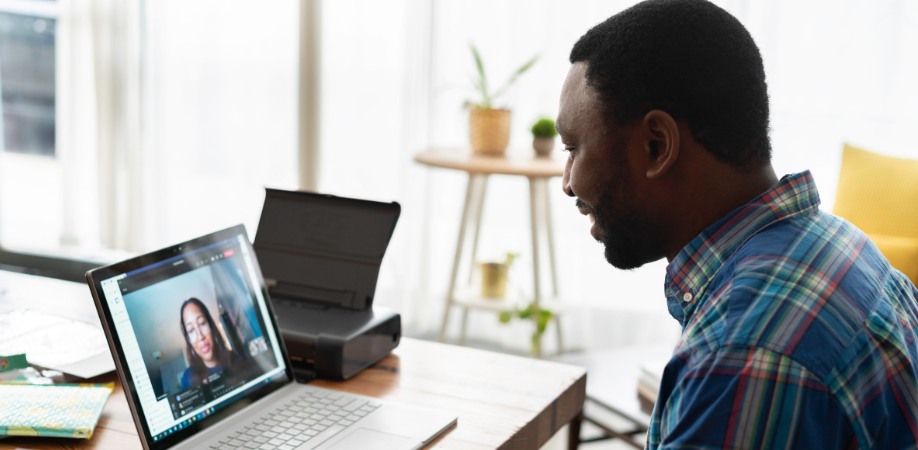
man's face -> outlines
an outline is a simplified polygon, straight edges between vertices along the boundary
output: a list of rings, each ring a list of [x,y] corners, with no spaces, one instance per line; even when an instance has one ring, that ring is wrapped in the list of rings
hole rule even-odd
[[[563,87],[557,126],[565,149],[569,154],[565,168],[562,186],[566,194],[577,198],[576,205],[582,214],[589,215],[593,221],[591,236],[605,245],[605,256],[608,262],[618,269],[634,269],[648,262],[646,247],[652,234],[649,220],[645,216],[636,197],[634,172],[629,166],[628,148],[633,126],[611,123],[602,112],[599,101],[593,89],[588,86],[585,76],[587,64],[582,62],[572,65]]]

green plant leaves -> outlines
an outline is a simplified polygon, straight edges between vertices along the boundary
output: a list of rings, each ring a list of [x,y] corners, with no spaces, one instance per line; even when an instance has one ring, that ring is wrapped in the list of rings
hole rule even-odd
[[[539,311],[539,314],[535,317],[537,333],[540,335],[545,332],[548,323],[554,315],[549,311],[544,309]]]
[[[547,118],[541,118],[534,123],[531,129],[532,134],[536,137],[553,137],[558,134],[555,128],[555,123],[553,119]]]
[[[491,109],[493,100],[499,97],[510,87],[516,82],[518,78],[532,67],[539,59],[540,55],[536,55],[515,71],[508,81],[499,89],[492,94],[489,89],[483,62],[480,54],[474,44],[470,44],[471,51],[474,59],[478,75],[478,79],[473,81],[473,86],[481,95],[481,102],[477,103],[469,101],[466,102],[467,105],[473,105],[481,109]]]
[[[521,310],[517,310],[517,314],[520,319],[527,319],[531,317],[532,313],[532,305],[530,305],[525,308]]]
[[[512,86],[521,75],[527,71],[536,63],[540,56],[541,55],[536,55],[516,71],[506,83],[491,96],[491,98],[496,98],[503,94],[508,88]]]
[[[478,79],[474,86],[478,89],[482,96],[482,102],[478,106],[479,108],[486,109],[491,109],[491,98],[488,91],[487,80],[481,57],[476,47],[472,44],[470,44],[471,49],[478,73]]]
[[[542,336],[546,330],[548,323],[556,316],[553,312],[547,309],[540,308],[536,309],[535,304],[531,303],[524,308],[511,310],[504,310],[499,312],[499,321],[505,324],[510,322],[515,316],[522,320],[532,319],[535,325],[535,330],[532,336],[532,351],[535,355],[539,353],[539,348]]]

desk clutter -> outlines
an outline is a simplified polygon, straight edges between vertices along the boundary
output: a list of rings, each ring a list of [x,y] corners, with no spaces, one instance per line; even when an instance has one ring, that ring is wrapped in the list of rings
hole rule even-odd
[[[34,365],[82,378],[91,378],[114,370],[114,364],[97,314],[85,284],[4,270],[0,270],[0,355],[27,354],[30,362]]]
[[[586,379],[583,368],[412,340],[395,355],[388,354],[401,343],[400,315],[372,308],[378,269],[398,218],[399,206],[312,194],[270,191],[254,248],[242,225],[87,273],[91,295],[74,283],[0,271],[0,354],[9,349],[11,357],[0,357],[0,448],[57,448],[61,446],[107,450],[143,447],[167,447],[187,440],[188,447],[212,447],[228,436],[221,427],[211,427],[237,411],[223,406],[268,410],[307,388],[294,382],[304,370],[312,372],[310,390],[321,400],[345,399],[343,392],[381,406],[351,421],[348,415],[330,425],[317,420],[296,437],[311,447],[344,444],[367,449],[368,437],[395,436],[417,448],[444,434],[447,447],[462,442],[483,448],[540,446],[582,409]],[[119,375],[103,375],[92,384],[66,384],[64,375],[108,373],[101,360],[114,366],[113,351]],[[293,356],[277,343],[279,339],[302,344]],[[201,375],[193,365],[199,360],[217,362]],[[290,320],[302,314],[318,320],[277,323],[277,315]],[[268,200],[279,200],[287,206],[269,218],[275,210]],[[458,415],[452,409],[463,409],[463,425],[457,427]],[[267,433],[250,439],[266,446]],[[266,283],[256,257],[265,261]],[[23,353],[36,357],[32,368]],[[291,441],[270,443],[285,449]],[[159,342],[167,333],[175,342]],[[62,441],[54,437],[76,438],[82,441]],[[98,330],[103,329],[107,339],[99,339]],[[496,379],[494,373],[515,374]]]
[[[0,315],[0,354],[28,353],[33,363],[42,367],[59,369],[109,351],[102,329],[97,325],[30,309],[22,308]],[[97,374],[91,372],[90,376]]]
[[[39,436],[90,439],[114,387],[113,383],[101,384],[52,384],[50,379],[29,366],[25,354],[0,357],[0,437],[15,436]]]

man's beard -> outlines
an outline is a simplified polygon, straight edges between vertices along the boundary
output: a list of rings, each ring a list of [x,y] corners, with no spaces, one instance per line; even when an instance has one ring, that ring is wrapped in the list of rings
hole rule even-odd
[[[595,206],[586,205],[582,200],[577,199],[577,206],[589,209],[601,234],[601,240],[605,248],[605,258],[613,266],[619,269],[626,270],[636,269],[646,263],[641,245],[646,245],[648,225],[646,220],[641,220],[638,216],[638,210],[634,204],[634,196],[630,189],[631,183],[625,178],[616,176],[616,183],[605,186]]]

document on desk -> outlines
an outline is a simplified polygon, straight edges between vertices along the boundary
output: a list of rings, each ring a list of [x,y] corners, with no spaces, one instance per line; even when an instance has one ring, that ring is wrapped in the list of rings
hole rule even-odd
[[[8,271],[0,269],[0,355],[26,353],[28,360],[34,364],[84,378],[91,378],[114,370],[114,364],[91,296],[85,284]]]
[[[18,354],[25,353],[31,362],[44,367],[63,366],[86,359],[109,350],[102,329],[83,322],[28,309],[20,309],[0,315],[0,354]]]
[[[103,330],[97,325],[28,309],[18,309],[0,315],[0,354],[16,354],[25,353],[29,361],[33,364],[87,378],[111,371],[114,367]]]

